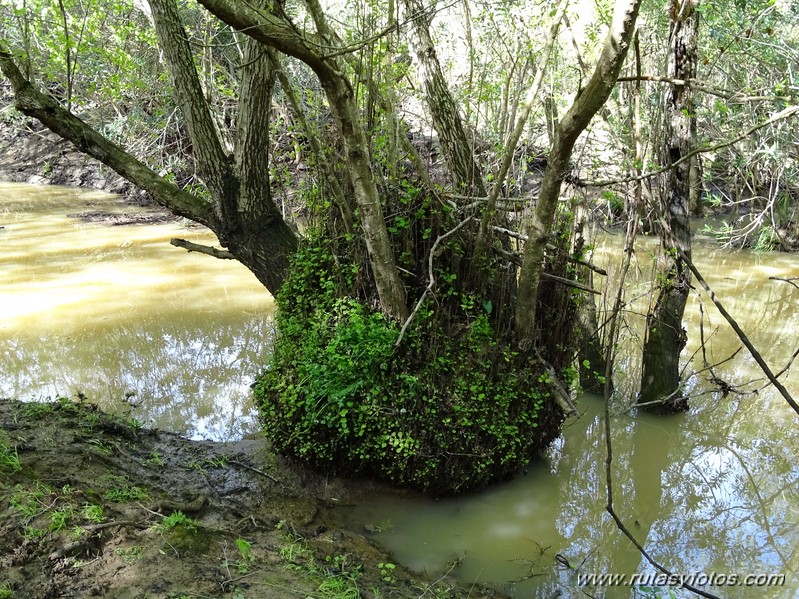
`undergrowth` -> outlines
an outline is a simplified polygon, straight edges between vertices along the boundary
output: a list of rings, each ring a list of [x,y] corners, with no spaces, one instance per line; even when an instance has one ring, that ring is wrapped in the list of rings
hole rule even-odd
[[[278,335],[271,364],[254,388],[266,433],[276,448],[311,465],[347,475],[363,474],[439,494],[452,494],[478,488],[516,473],[557,434],[563,414],[549,397],[545,376],[531,357],[520,353],[493,331],[491,302],[443,285],[440,294],[457,307],[444,319],[439,306],[429,302],[421,308],[397,348],[400,326],[346,292],[356,278],[357,269],[332,253],[322,238],[307,245],[296,255],[291,273],[278,295]]]

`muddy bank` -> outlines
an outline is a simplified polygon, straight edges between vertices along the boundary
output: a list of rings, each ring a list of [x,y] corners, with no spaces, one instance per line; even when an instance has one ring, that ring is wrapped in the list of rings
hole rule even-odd
[[[61,185],[92,188],[122,195],[132,203],[140,205],[147,205],[151,203],[148,196],[113,171],[96,160],[77,151],[74,146],[30,119],[25,119],[25,124],[0,121],[0,180],[11,182],[51,185]]]
[[[190,441],[173,434],[144,429],[133,419],[107,416],[92,406],[63,399],[53,403],[25,403],[0,399],[0,597],[21,598],[87,597],[92,596],[129,598],[230,597],[376,598],[381,597],[488,597],[494,593],[473,587],[462,591],[452,579],[425,580],[393,564],[389,555],[370,540],[355,532],[325,527],[326,513],[334,505],[356,501],[359,494],[369,489],[371,483],[355,483],[316,476],[271,454],[262,441],[218,443]]]

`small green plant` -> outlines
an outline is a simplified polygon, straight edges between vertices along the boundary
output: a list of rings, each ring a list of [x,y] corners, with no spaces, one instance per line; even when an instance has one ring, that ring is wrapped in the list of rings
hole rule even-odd
[[[91,504],[87,503],[83,505],[82,512],[82,517],[89,522],[100,523],[104,521],[104,510],[103,506],[96,504]]]
[[[40,419],[46,415],[54,413],[56,408],[56,404],[51,403],[33,402],[24,404],[23,411],[24,415],[32,420],[36,420]]]
[[[33,487],[29,488],[17,484],[11,497],[10,503],[12,507],[22,513],[25,518],[31,519],[43,512],[48,508],[49,502],[45,502],[45,499],[52,495],[53,491],[46,485],[37,481]]]
[[[298,536],[287,534],[284,538],[285,544],[280,547],[279,554],[282,560],[289,562],[288,566],[290,566],[296,562],[309,559],[311,556],[311,552],[304,543],[302,538]]]
[[[60,531],[66,527],[70,519],[74,514],[74,510],[70,505],[69,507],[54,511],[50,515],[50,523],[48,529],[52,532],[56,532]]]
[[[17,449],[10,444],[7,440],[0,438],[0,472],[5,473],[12,473],[19,472],[22,468]]]
[[[382,578],[385,582],[394,582],[394,577],[393,573],[397,565],[389,562],[381,563],[376,564],[379,570]]]
[[[93,438],[88,441],[89,444],[93,446],[96,451],[102,455],[109,456],[113,454],[113,448],[107,443],[100,439]]]
[[[13,588],[11,582],[7,581],[2,581],[4,582],[0,582],[0,599],[11,599],[14,595]]]
[[[145,460],[145,464],[159,466],[163,466],[165,462],[164,461],[162,456],[157,450],[153,449],[151,452],[149,457]]]
[[[155,525],[154,529],[160,532],[167,532],[179,526],[192,531],[198,528],[197,522],[191,518],[187,516],[181,511],[177,511],[163,518],[161,522]]]
[[[223,563],[223,567],[228,568],[232,565],[234,566],[239,574],[247,574],[256,559],[252,552],[252,543],[242,538],[237,538],[235,541],[236,546],[239,553],[239,559],[237,559],[235,563],[232,563],[226,558]]]
[[[757,239],[753,247],[753,251],[758,252],[772,252],[779,246],[779,238],[775,233],[771,226],[763,226],[760,231]]]
[[[33,527],[29,527],[25,526],[23,533],[23,539],[30,541],[37,541],[42,539],[47,535],[47,531],[45,530]]]
[[[106,475],[101,478],[99,482],[113,486],[104,495],[105,500],[117,503],[122,503],[146,500],[148,496],[147,492],[139,487],[131,484],[129,480],[124,476],[112,475]]]
[[[129,565],[133,563],[139,559],[142,553],[144,548],[140,546],[134,546],[127,548],[117,548],[116,553],[125,563]]]
[[[318,588],[319,594],[325,599],[359,599],[360,593],[357,584],[352,578],[344,576],[329,576],[322,582]]]

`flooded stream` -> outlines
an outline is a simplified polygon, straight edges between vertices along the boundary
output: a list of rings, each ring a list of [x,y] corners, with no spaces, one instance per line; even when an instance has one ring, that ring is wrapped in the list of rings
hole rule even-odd
[[[612,424],[614,507],[621,519],[654,559],[677,575],[695,576],[693,584],[724,598],[799,597],[799,418],[770,386],[745,348],[725,362],[742,344],[707,297],[701,294],[691,297],[686,320],[690,338],[684,357],[694,356],[685,374],[703,369],[699,329],[701,320],[706,342],[705,354],[717,377],[736,386],[725,398],[710,381],[710,371],[700,372],[686,381],[692,408],[688,414],[660,417],[628,411],[637,382],[640,363],[640,331],[649,296],[632,303],[625,319],[627,340],[615,374],[621,397],[613,404]],[[693,597],[691,592],[669,588],[645,577],[658,573],[619,531],[607,513],[603,400],[586,395],[579,400],[580,417],[569,421],[563,434],[540,463],[532,465],[524,475],[471,497],[434,501],[381,496],[353,509],[338,511],[343,524],[375,532],[371,536],[392,551],[398,562],[434,577],[451,571],[467,582],[488,582],[518,598],[587,597],[628,598]],[[775,372],[785,367],[799,346],[799,289],[768,277],[788,278],[799,274],[797,256],[723,250],[697,239],[695,253],[697,266]],[[636,253],[635,272],[625,295],[632,298],[646,291],[651,275],[654,240],[642,240]],[[596,263],[612,273],[617,267],[619,240],[605,236],[597,248]],[[598,588],[580,579],[581,575],[640,575],[638,584]],[[799,396],[798,373],[789,371],[780,378],[794,397]],[[736,584],[715,586],[703,584],[711,577]],[[773,575],[780,585],[757,586]]]
[[[0,183],[0,393],[0,397],[36,400],[82,394],[108,411],[128,413],[147,424],[193,437],[218,440],[239,438],[258,429],[249,400],[249,386],[266,360],[272,337],[273,300],[250,272],[240,264],[178,249],[168,243],[173,236],[207,244],[219,243],[209,230],[174,221],[118,226],[80,220],[75,214],[100,212],[135,214],[146,211],[107,194],[62,188]]]
[[[82,393],[108,409],[129,412],[146,423],[197,438],[236,439],[257,429],[248,400],[249,385],[265,361],[270,349],[272,301],[252,275],[239,265],[174,248],[167,241],[176,236],[213,245],[216,239],[207,231],[175,222],[114,227],[66,216],[84,211],[135,212],[108,195],[3,183],[0,187],[0,315],[0,396],[34,399]],[[723,598],[799,597],[799,418],[765,382],[745,348],[713,371],[732,386],[758,379],[723,396],[709,380],[708,370],[689,379],[692,412],[668,418],[627,412],[623,400],[634,386],[635,357],[619,360],[617,376],[622,400],[615,403],[612,418],[614,502],[619,516],[653,557],[678,575],[753,576],[785,575],[784,586],[761,587],[741,585],[706,587]],[[402,564],[435,577],[451,570],[466,582],[490,583],[520,598],[581,597],[670,597],[660,584],[581,588],[578,574],[647,574],[653,571],[605,513],[605,444],[602,400],[588,396],[579,400],[580,418],[572,419],[548,455],[515,480],[469,497],[439,501],[377,496],[358,506],[339,509],[333,517],[356,530],[367,530]],[[768,277],[797,277],[797,256],[719,250],[699,243],[694,256],[700,270],[776,372],[785,366],[799,345],[799,289]],[[708,299],[702,294],[707,361],[725,361],[741,344]],[[689,371],[703,368],[698,333],[701,302],[694,296],[689,307]],[[627,330],[633,348],[646,298],[632,305]],[[614,271],[616,251],[613,239],[598,248],[596,262]],[[650,245],[642,244],[636,264],[643,281],[651,269]],[[794,396],[799,395],[798,375],[790,370],[780,378]],[[645,284],[632,281],[626,295],[633,297]],[[688,597],[689,593],[675,589],[673,596]]]

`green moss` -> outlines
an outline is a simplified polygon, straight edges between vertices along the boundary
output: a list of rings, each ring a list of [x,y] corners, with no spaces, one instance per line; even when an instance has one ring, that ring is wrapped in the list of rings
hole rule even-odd
[[[394,347],[401,328],[364,304],[340,292],[350,269],[339,260],[336,265],[322,244],[299,252],[293,271],[278,297],[278,334],[272,363],[254,388],[265,430],[277,450],[294,456],[306,463],[342,474],[369,474],[396,484],[447,495],[477,488],[516,473],[557,434],[563,414],[548,397],[547,385],[539,379],[541,368],[499,339],[490,322],[491,303],[472,296],[455,298],[460,308],[456,318],[441,319],[432,305],[422,307],[398,348]]]

